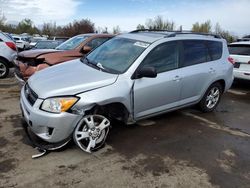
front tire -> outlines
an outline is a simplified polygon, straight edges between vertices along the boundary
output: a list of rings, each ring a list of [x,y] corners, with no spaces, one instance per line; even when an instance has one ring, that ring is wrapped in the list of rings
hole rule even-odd
[[[214,111],[214,110],[217,106],[221,98],[222,92],[222,87],[220,83],[215,83],[211,85],[207,90],[199,104],[200,110],[203,112],[210,112]]]
[[[0,60],[0,78],[3,79],[1,78],[6,78],[7,77],[9,73],[9,69],[8,64],[5,60],[1,59]]]
[[[78,147],[82,150],[86,152],[90,153],[97,150],[102,147],[105,143],[107,136],[109,132],[110,125],[110,121],[105,117],[101,115],[88,115],[83,117],[77,125],[74,131],[73,136],[75,142]]]

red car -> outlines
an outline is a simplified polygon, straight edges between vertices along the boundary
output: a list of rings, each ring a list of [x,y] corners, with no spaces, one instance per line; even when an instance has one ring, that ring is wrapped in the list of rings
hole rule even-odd
[[[109,34],[82,34],[71,38],[60,45],[54,50],[52,49],[34,50],[30,50],[24,51],[18,54],[17,59],[13,62],[15,62],[15,75],[16,77],[22,85],[28,80],[28,78],[36,72],[53,65],[61,63],[81,57],[100,45],[106,41],[114,36]]]

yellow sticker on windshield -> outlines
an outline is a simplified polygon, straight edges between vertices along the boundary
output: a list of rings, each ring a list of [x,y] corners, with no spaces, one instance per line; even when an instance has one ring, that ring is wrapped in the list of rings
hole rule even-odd
[[[147,43],[138,41],[134,43],[134,45],[144,48],[146,48],[151,44]]]

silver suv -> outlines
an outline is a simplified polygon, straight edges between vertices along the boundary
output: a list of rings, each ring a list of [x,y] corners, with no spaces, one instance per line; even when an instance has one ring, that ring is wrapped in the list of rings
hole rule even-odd
[[[4,34],[5,33],[0,32],[0,78],[6,78],[9,72],[9,68],[13,67],[13,60],[16,58],[17,54],[17,49],[15,44],[9,36]]]
[[[21,106],[24,117],[31,131],[37,136],[47,143],[63,145],[73,137],[76,144],[84,151],[91,152],[101,147],[104,143],[109,131],[112,119],[117,119],[127,124],[135,123],[136,121],[185,107],[197,104],[203,112],[209,112],[214,110],[218,104],[223,93],[229,89],[233,80],[233,66],[230,62],[226,41],[215,35],[179,32],[165,32],[141,31],[137,30],[130,33],[117,36],[101,45],[85,57],[41,71],[31,77],[21,91]]]

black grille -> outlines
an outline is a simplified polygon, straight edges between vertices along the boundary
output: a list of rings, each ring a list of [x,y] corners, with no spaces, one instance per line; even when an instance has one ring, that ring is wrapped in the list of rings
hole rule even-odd
[[[26,84],[24,88],[25,95],[30,104],[33,106],[37,99],[38,99],[38,95],[30,88],[28,84]]]

